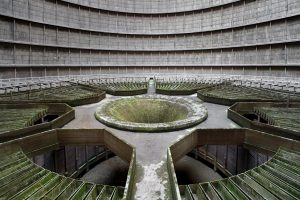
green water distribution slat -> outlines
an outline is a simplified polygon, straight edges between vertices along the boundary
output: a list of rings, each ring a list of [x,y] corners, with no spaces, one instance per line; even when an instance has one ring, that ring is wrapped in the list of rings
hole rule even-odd
[[[63,177],[61,176],[57,176],[52,179],[46,184],[42,186],[39,190],[28,198],[28,200],[36,200],[41,199],[54,188],[60,183],[63,181]]]
[[[249,177],[250,177],[255,181],[264,187],[270,192],[274,195],[278,197],[280,199],[282,199],[291,200],[295,198],[288,193],[276,183],[270,181],[259,174],[253,170],[250,171],[246,173]]]
[[[91,85],[94,87],[96,87],[102,90],[107,91],[131,91],[138,90],[147,89],[147,83],[145,82],[117,82],[113,83],[96,83]]]
[[[235,177],[231,177],[230,180],[245,193],[248,198],[252,199],[263,200],[264,198],[253,188],[239,177],[237,176],[233,176]]]
[[[106,186],[102,189],[104,190],[98,195],[97,199],[102,200],[109,200],[113,198],[114,193],[116,189],[115,187],[110,186]]]
[[[19,180],[18,184],[10,185],[10,187],[6,194],[3,196],[5,199],[9,199],[15,195],[17,193],[28,187],[32,186],[30,185],[47,175],[47,172],[42,170],[37,173],[31,173],[30,176],[26,177],[25,179]]]
[[[46,107],[40,106],[40,108],[38,107],[34,108],[30,108],[10,109],[11,108],[4,109],[0,109],[0,132],[10,131],[13,130],[23,128],[30,126],[34,124],[34,122],[43,117],[47,114],[48,110]]]
[[[42,199],[56,199],[70,184],[75,180],[73,180],[69,178],[65,178],[59,182],[50,192],[45,195]]]
[[[261,88],[255,88],[242,86],[238,86],[229,84],[223,84],[212,87],[208,87],[197,91],[201,94],[205,96],[218,98],[229,99],[238,101],[239,100],[264,100],[286,101],[288,97],[289,96],[285,93],[278,91],[273,91]],[[298,95],[290,94],[290,97],[289,97],[291,101],[298,101],[300,100],[300,96]]]
[[[239,178],[240,178],[252,188],[258,193],[265,199],[270,200],[268,199],[273,200],[277,200],[278,198],[272,194],[272,193],[267,190],[261,185],[257,182],[255,181],[245,174],[241,174],[240,176],[239,174]]]
[[[48,88],[29,91],[23,92],[17,92],[12,94],[12,96],[8,95],[0,95],[0,101],[8,101],[15,100],[13,101],[32,100],[72,100],[79,99],[96,96],[98,95],[97,92],[87,89],[87,88],[76,85],[71,85],[67,86],[64,86],[52,88]]]
[[[252,199],[282,199],[286,200],[299,199],[300,195],[300,180],[299,159],[300,154],[296,151],[292,151],[285,149],[280,149],[273,158],[262,165],[246,172],[229,178],[209,183],[196,184],[180,187],[180,192],[182,199],[237,199],[241,200]],[[5,199],[77,199],[97,199],[105,200],[123,199],[124,188],[91,184],[81,181],[68,178],[42,168],[34,164],[27,157],[22,151],[1,157],[0,174],[0,198]]]
[[[286,180],[281,179],[277,177],[265,170],[261,168],[257,168],[257,169],[252,170],[258,173],[265,178],[272,182],[277,184],[278,186],[282,188],[287,192],[293,196],[300,196],[300,191],[296,188],[295,188],[288,182],[286,182]]]
[[[222,199],[234,199],[234,195],[233,197],[229,191],[228,191],[224,185],[219,182],[215,182],[211,183],[211,184],[217,193],[221,198]]]
[[[194,184],[188,186],[191,194],[195,199],[221,199],[226,200],[230,199],[245,200],[275,200],[279,199],[286,200],[293,200],[300,199],[300,171],[299,164],[300,152],[286,149],[279,149],[272,159],[261,165],[245,172],[225,179],[208,183]],[[184,189],[184,186],[180,187]]]
[[[209,86],[211,85],[203,83],[187,82],[157,82],[156,84],[156,88],[161,90],[176,91],[183,91],[196,90],[204,88]]]
[[[99,185],[94,185],[90,192],[89,193],[86,197],[85,200],[93,200],[97,199],[97,198],[100,194],[102,191],[104,187],[105,186]]]
[[[32,171],[33,170],[37,172],[39,170],[35,168],[34,167],[32,164],[31,166],[27,166],[23,168],[22,169],[10,174],[6,175],[5,177],[1,178],[0,194],[5,191],[5,188],[9,188],[11,186],[9,185],[18,184],[19,179],[20,180],[22,180],[22,178],[28,175],[28,173]]]
[[[287,164],[287,163],[280,160],[276,158],[273,159],[269,162],[274,163],[278,165],[279,165],[284,168],[295,173],[296,174],[300,174],[300,167],[294,166],[296,165],[291,164],[292,162],[289,164]]]
[[[256,107],[254,108],[254,112],[260,116],[268,121],[271,125],[278,126],[282,128],[290,129],[293,130],[300,131],[300,108],[296,108],[276,107],[266,107],[262,106],[260,107]]]
[[[63,200],[68,199],[68,198],[73,196],[77,191],[79,191],[80,188],[83,187],[84,183],[80,181],[76,181],[76,180],[74,181],[69,185],[68,186],[58,197],[57,199],[59,200]]]
[[[85,199],[85,198],[91,190],[93,188],[93,184],[88,183],[84,183],[80,188],[74,195],[72,198],[69,199],[76,200],[81,200]]]
[[[37,181],[36,181],[28,187],[22,191],[18,192],[12,199],[16,200],[20,200],[29,198],[30,196],[36,192],[44,185],[48,183],[51,179],[55,178],[56,175],[53,173],[50,172],[46,174],[47,175],[43,177]]]
[[[180,195],[182,200],[193,200],[193,194],[191,194],[190,190],[189,192],[189,187],[185,185],[179,187]]]
[[[216,200],[220,200],[220,198],[216,192],[213,188],[211,184],[209,183],[203,183],[205,184],[201,184],[200,186],[205,193],[208,198],[211,199]]]
[[[188,185],[188,187],[192,197],[194,197],[194,199],[203,199],[203,200],[207,199],[207,198],[203,190],[200,186],[199,184],[190,184],[192,185]],[[182,185],[181,187],[183,187]]]
[[[230,179],[226,179],[218,182],[220,182],[220,184],[221,184],[230,192],[235,199],[243,200],[247,200],[249,199],[238,186],[237,188],[236,186]]]
[[[47,199],[45,200],[54,199],[60,199],[85,200],[83,199],[119,200],[123,198],[124,191],[124,187],[118,187],[98,185],[68,178],[35,165],[23,152],[19,151],[16,153],[12,153],[1,157],[0,174],[0,199],[7,199],[20,200],[27,199],[32,200]]]

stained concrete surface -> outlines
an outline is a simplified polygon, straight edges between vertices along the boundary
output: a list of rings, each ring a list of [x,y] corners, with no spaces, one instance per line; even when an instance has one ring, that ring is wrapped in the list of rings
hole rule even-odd
[[[148,85],[148,89],[147,93],[150,94],[155,94],[156,90],[155,81],[153,80],[149,80]]]
[[[168,183],[168,179],[166,162],[167,148],[176,141],[188,134],[197,128],[234,128],[238,127],[236,124],[227,118],[227,106],[218,105],[209,103],[204,103],[208,111],[208,116],[207,120],[196,126],[188,129],[173,132],[155,133],[139,133],[119,130],[107,127],[95,119],[94,113],[99,104],[100,103],[93,104],[75,107],[75,119],[65,126],[64,128],[106,128],[132,145],[136,147],[137,165],[135,195],[135,199],[147,200],[160,199],[171,199]],[[108,95],[104,100],[114,98],[121,98]],[[189,98],[194,98],[201,102],[201,100],[197,99],[196,95],[186,97]]]

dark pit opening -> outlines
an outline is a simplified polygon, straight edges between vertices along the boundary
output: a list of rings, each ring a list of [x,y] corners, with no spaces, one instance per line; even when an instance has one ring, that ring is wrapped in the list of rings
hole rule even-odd
[[[54,120],[60,116],[58,115],[48,115],[44,117],[44,120],[48,122],[50,122]]]
[[[259,118],[256,114],[252,113],[246,113],[248,114],[243,114],[243,116],[252,121],[257,121],[258,123],[258,119],[260,123],[264,123],[267,124],[268,123],[265,119],[261,118],[259,120]]]
[[[74,178],[93,183],[114,186],[118,186],[125,187],[129,168],[129,163],[126,162],[109,150],[103,147],[93,146],[88,145],[86,146],[80,146],[68,145],[56,150],[49,151],[43,154],[36,156],[32,158],[33,162],[42,167],[51,171],[61,174],[65,176]]]
[[[260,123],[269,124],[268,121],[262,118],[260,118]]]
[[[34,122],[34,125],[41,124],[41,123],[50,122],[54,120],[60,116],[58,115],[46,115],[45,117],[41,118]]]
[[[92,168],[87,172],[81,175],[80,179],[85,181],[92,182],[98,184],[103,184],[113,186],[120,186],[125,187],[129,168],[129,164],[120,159],[121,158],[117,156],[113,156],[99,163]]]
[[[177,179],[179,185],[185,185],[211,181],[221,179],[221,178],[225,178],[227,177],[218,170],[214,172],[213,165],[205,160],[200,158],[196,159],[195,158],[192,154],[188,154],[185,156],[177,162],[175,164],[175,171]]]
[[[174,162],[175,171],[177,179],[179,185],[184,185],[207,182],[218,180],[233,175],[239,174],[256,167],[262,164],[271,158],[267,156],[256,151],[247,149],[242,146],[238,145],[205,145],[195,149],[187,154],[182,158],[175,163]]]
[[[258,116],[256,114],[250,113],[246,113],[248,114],[243,114],[243,116],[252,121],[258,121]]]

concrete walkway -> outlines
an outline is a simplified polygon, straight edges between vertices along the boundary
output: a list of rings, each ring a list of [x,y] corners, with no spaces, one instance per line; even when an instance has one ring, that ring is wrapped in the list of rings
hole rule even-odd
[[[173,143],[197,128],[233,128],[238,127],[237,125],[227,118],[227,108],[229,107],[208,103],[204,103],[208,111],[208,116],[207,120],[195,127],[179,131],[163,133],[137,133],[119,130],[107,127],[96,120],[93,114],[100,103],[76,107],[75,108],[75,119],[63,128],[106,128],[125,140],[132,145],[136,147],[137,159],[137,170],[135,194],[135,199],[148,200],[170,199],[170,193],[168,183],[168,179],[166,163],[167,148]],[[120,98],[107,95],[107,99],[116,98]],[[200,102],[195,95],[191,96],[187,98],[195,98]]]
[[[150,81],[149,79],[148,85],[148,89],[147,93],[150,94],[155,94],[156,92],[156,90],[155,81],[151,79]]]

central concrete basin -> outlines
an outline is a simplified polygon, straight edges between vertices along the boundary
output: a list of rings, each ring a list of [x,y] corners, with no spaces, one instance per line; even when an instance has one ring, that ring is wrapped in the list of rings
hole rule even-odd
[[[200,102],[192,99],[179,97],[174,97],[159,95],[143,95],[141,96],[127,97],[114,100],[106,101],[99,106],[95,114],[96,118],[101,122],[111,127],[133,131],[148,132],[155,132],[176,130],[192,126],[200,123],[206,119],[207,115],[207,110]]]

